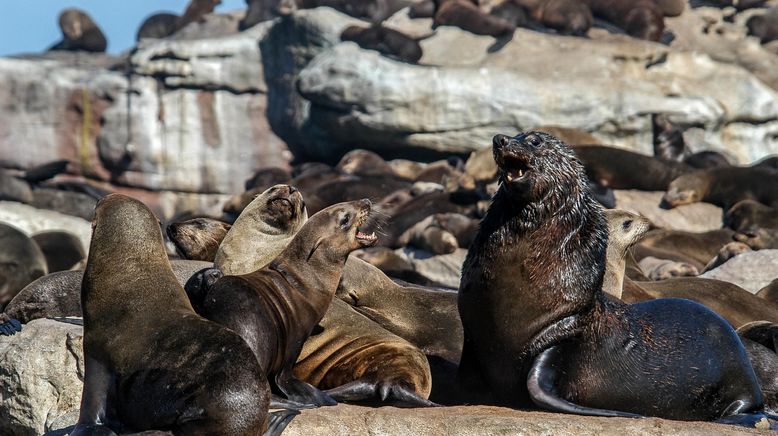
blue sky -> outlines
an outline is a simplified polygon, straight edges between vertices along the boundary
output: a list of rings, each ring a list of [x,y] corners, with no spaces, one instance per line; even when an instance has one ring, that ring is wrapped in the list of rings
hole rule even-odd
[[[0,56],[12,54],[41,52],[62,38],[57,24],[60,10],[70,7],[76,7],[87,11],[100,26],[108,38],[108,52],[119,53],[133,46],[138,27],[146,17],[156,12],[165,11],[181,14],[189,0],[2,0],[2,10],[0,17]],[[217,11],[227,11],[247,8],[244,0],[222,0],[222,4],[217,7]]]

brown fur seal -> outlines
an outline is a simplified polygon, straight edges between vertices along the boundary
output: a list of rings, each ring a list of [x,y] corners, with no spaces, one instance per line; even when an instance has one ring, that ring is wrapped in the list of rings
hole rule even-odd
[[[381,22],[388,18],[396,12],[403,8],[411,5],[414,2],[410,0],[296,0],[296,7],[302,9],[307,9],[325,6],[330,7],[353,17],[365,19],[371,22]]]
[[[737,232],[733,238],[738,241],[746,244],[753,249],[757,250],[762,249],[778,248],[778,210],[764,205],[756,201],[750,200],[742,200],[730,208],[727,212],[724,219],[725,225]]]
[[[706,150],[690,154],[683,159],[683,162],[689,166],[698,169],[705,169],[727,167],[732,166],[726,156],[716,151]]]
[[[173,274],[163,245],[161,232],[156,219],[147,207],[136,200],[113,193],[100,201],[96,210],[89,257],[82,285],[82,303],[84,311],[84,343],[85,369],[81,408],[77,425],[71,434],[77,436],[108,432],[162,430],[188,434],[225,434],[259,435],[268,428],[269,389],[262,369],[253,357],[252,351],[238,335],[195,314],[184,292]]]
[[[4,306],[23,288],[31,282],[47,273],[47,262],[44,254],[36,243],[32,239],[16,228],[6,224],[0,223],[0,306]]]
[[[759,297],[774,303],[778,305],[778,278],[777,278],[766,286],[758,291],[756,294]]]
[[[606,266],[603,284],[603,292],[620,299],[622,294],[625,267],[628,248],[638,242],[648,230],[651,222],[643,216],[622,210],[613,209],[604,211],[608,224],[608,244],[606,252]]]
[[[45,231],[33,235],[32,238],[41,250],[46,259],[47,267],[47,271],[50,273],[67,270],[72,268],[86,257],[85,251],[81,241],[77,236],[71,233],[63,231]]]
[[[377,238],[363,233],[359,228],[367,224],[372,205],[367,199],[330,206],[311,217],[291,240],[286,248],[266,266],[251,273],[236,276],[228,275],[218,280],[208,292],[202,304],[202,315],[236,332],[249,344],[261,366],[266,372],[275,391],[283,394],[288,400],[303,404],[319,406],[336,404],[334,400],[311,385],[293,377],[293,368],[305,342],[330,306],[349,253],[356,249],[374,244]]]
[[[731,241],[735,233],[728,229],[721,229],[698,233],[664,229],[655,229],[648,232],[642,240],[631,249],[636,261],[640,262],[647,256],[691,264],[699,273],[703,270],[709,261],[716,256],[721,248]]]
[[[259,203],[255,208],[247,209],[231,230],[232,238],[225,240],[220,248],[222,253],[232,253],[243,257],[240,262],[232,262],[226,254],[223,262],[219,262],[225,274],[238,275],[262,268],[275,258],[287,245],[297,231],[296,226],[290,226],[285,234],[278,234],[278,227],[270,227],[274,234],[270,236],[262,234],[260,229],[268,226],[253,224],[263,219],[268,213]],[[331,367],[334,361],[325,359],[326,354],[316,350],[318,341],[329,340],[344,346],[341,350],[328,348],[339,355],[346,354],[351,358],[337,357],[337,369],[330,369],[341,374],[356,374],[363,365],[364,354],[360,353],[358,358],[352,345],[340,341],[337,336],[343,334],[351,335],[364,329],[362,323],[352,324],[337,321],[337,313],[327,311],[321,323],[328,325],[337,325],[337,328],[331,328],[320,333],[316,341],[304,343],[301,355],[315,355],[322,359],[320,365]],[[409,386],[415,385],[411,380],[425,377],[425,373],[416,373],[406,382],[392,389],[387,393],[378,388],[395,382],[398,376],[418,366],[400,369],[384,368],[377,374],[373,390],[366,390],[365,379],[360,380],[360,384],[349,384],[348,388],[354,390],[349,393],[340,388],[335,397],[353,399],[357,396],[364,396],[363,399],[370,399],[372,394],[390,395],[383,400],[409,402],[415,398],[415,405],[430,405],[426,398],[405,390]],[[343,278],[347,283],[368,285],[382,279],[389,280],[379,271],[360,267],[364,262],[351,258],[346,263]],[[285,210],[284,220],[293,221],[291,210]],[[391,345],[383,345],[375,343],[375,349],[382,350]],[[397,348],[396,353],[403,353],[407,346]],[[395,398],[394,394],[402,392],[402,398]],[[312,361],[308,360],[306,365],[310,370]],[[380,335],[373,335],[372,339],[379,340]],[[272,202],[263,207],[272,208]],[[408,360],[412,361],[416,358],[409,355]],[[381,276],[376,279],[375,272]]]
[[[765,406],[773,411],[778,410],[778,353],[778,325],[768,321],[757,321],[742,326],[737,330],[752,363],[760,383],[765,401]]]
[[[766,168],[730,167],[695,171],[681,176],[671,182],[663,198],[663,202],[670,208],[681,205],[699,202],[706,202],[714,204],[727,210],[739,201],[749,199],[758,201],[770,207],[778,208],[778,181],[778,172]]]
[[[583,2],[576,0],[553,0],[525,1],[518,3],[531,4],[530,12],[533,19],[548,27],[556,30],[563,34],[579,36],[584,36],[592,25],[593,19],[591,9]]]
[[[632,417],[645,415],[684,420],[713,420],[723,418],[738,422],[739,414],[755,414],[764,408],[760,388],[739,338],[727,322],[700,304],[678,299],[663,299],[630,305],[607,299],[601,291],[606,256],[607,228],[601,208],[590,195],[584,170],[569,147],[549,135],[538,132],[527,132],[512,138],[500,134],[493,138],[495,159],[501,171],[501,184],[464,264],[458,304],[465,335],[459,378],[474,390],[484,381],[497,403],[587,415]]]
[[[433,22],[433,28],[440,26],[455,26],[467,31],[480,35],[484,35],[498,37],[512,34],[515,29],[514,25],[500,18],[486,14],[473,2],[466,0],[438,0]]]
[[[676,178],[692,170],[682,163],[663,160],[622,149],[604,146],[579,146],[574,148],[578,157],[584,164],[587,176],[591,181],[603,186],[615,189],[634,189],[646,191],[663,191]]]
[[[375,24],[367,28],[355,25],[346,27],[340,35],[342,41],[350,41],[355,43],[364,49],[377,51],[382,54],[391,58],[405,62],[415,64],[421,59],[423,52],[418,40],[410,37],[398,31],[383,26],[379,24]]]
[[[764,44],[778,39],[778,8],[770,8],[765,14],[755,15],[749,18],[746,23],[748,34],[759,38],[760,43]]]
[[[682,14],[685,9],[688,2],[687,0],[655,0],[655,1],[665,16],[672,17],[678,16]]]
[[[592,145],[601,143],[601,141],[588,132],[573,128],[569,128],[555,125],[544,125],[531,129],[531,130],[544,132],[556,137],[567,144],[570,144],[574,146],[581,145]],[[493,159],[492,160],[492,165],[495,165]]]
[[[659,40],[664,30],[664,15],[658,4],[653,0],[583,0],[591,9],[594,15],[602,18],[620,27],[629,35],[637,38],[655,41]]]
[[[286,185],[277,185],[268,189],[252,201],[243,211],[231,228],[218,248],[213,264],[226,274],[244,273],[257,270],[272,260],[274,256],[262,255],[265,246],[285,245],[300,228],[307,219],[307,211],[300,192],[293,187]],[[250,245],[243,241],[251,241]],[[251,252],[244,252],[247,248]]]
[[[282,168],[274,167],[268,167],[256,171],[244,184],[246,190],[261,189],[261,192],[269,188],[278,184],[286,184],[291,180],[291,176],[290,172]]]
[[[50,48],[50,50],[82,51],[93,52],[105,52],[107,46],[107,42],[103,33],[99,27],[86,12],[75,8],[71,8],[61,11],[59,18],[59,25],[64,39]]]
[[[173,14],[163,13],[153,15],[145,20],[141,25],[137,33],[136,40],[148,38],[165,38],[182,29],[192,23],[201,20],[204,16],[213,12],[216,6],[220,4],[222,0],[192,0],[188,5],[183,15],[179,17]]]
[[[220,246],[230,229],[231,225],[219,220],[201,217],[181,222],[170,223],[167,228],[167,234],[176,247],[177,252],[185,259],[205,261],[213,262]]]

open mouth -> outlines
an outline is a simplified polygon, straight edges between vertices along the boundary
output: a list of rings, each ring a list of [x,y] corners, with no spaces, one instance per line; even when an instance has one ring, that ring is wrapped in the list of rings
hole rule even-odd
[[[361,219],[357,227],[355,237],[359,243],[363,246],[372,246],[377,242],[378,238],[374,231],[367,229],[373,227],[372,224],[374,220],[370,220],[371,216],[369,210]]]
[[[502,167],[504,172],[505,178],[508,182],[518,181],[524,178],[530,169],[526,161],[517,156],[511,155],[507,155],[502,158]]]

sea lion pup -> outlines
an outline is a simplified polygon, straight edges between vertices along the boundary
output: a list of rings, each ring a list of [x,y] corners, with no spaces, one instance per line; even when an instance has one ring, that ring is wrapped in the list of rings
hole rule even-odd
[[[593,14],[620,27],[629,35],[637,38],[655,41],[659,40],[664,30],[664,15],[661,9],[654,0],[582,0],[590,7]]]
[[[398,31],[385,27],[380,24],[374,24],[367,28],[357,25],[349,26],[343,30],[340,36],[342,41],[349,41],[354,42],[363,49],[374,50],[388,57],[405,62],[415,64],[420,60],[423,54],[419,39],[412,38]]]
[[[533,19],[548,27],[554,29],[563,34],[578,36],[585,36],[592,24],[593,20],[591,9],[584,3],[578,0],[521,0],[517,2],[526,7],[530,12]]]
[[[180,222],[171,223],[166,230],[169,238],[174,244],[179,255],[185,259],[207,261],[213,262],[215,258],[221,243],[232,226],[220,220],[202,217]]]
[[[498,17],[489,15],[485,13],[474,3],[468,0],[437,0],[436,10],[433,20],[433,29],[439,26],[455,26],[475,34],[497,37],[509,35],[513,33],[516,27],[512,24]]]
[[[16,294],[28,284],[47,273],[47,262],[44,254],[36,243],[19,229],[0,222],[0,308],[12,300]]]
[[[107,49],[107,42],[103,33],[99,27],[85,11],[74,8],[68,8],[61,12],[59,18],[59,25],[63,36],[63,40],[53,46],[48,50],[82,51],[102,53]]]
[[[634,189],[646,191],[659,191],[666,190],[669,184],[676,178],[693,170],[692,168],[682,163],[662,160],[630,151],[613,147],[595,145],[575,146],[574,148],[577,156],[584,164],[587,176],[591,181],[600,185],[614,189]]]
[[[262,369],[253,357],[252,351],[238,335],[219,325],[198,316],[193,310],[168,261],[157,220],[148,208],[138,201],[118,194],[112,194],[100,201],[96,209],[90,251],[82,285],[82,304],[84,312],[84,343],[85,369],[81,408],[77,425],[71,434],[76,436],[108,432],[162,430],[185,434],[226,434],[259,435],[268,428],[269,387]]]
[[[46,259],[47,271],[50,273],[67,270],[72,268],[86,257],[85,251],[80,239],[75,235],[69,232],[63,231],[45,231],[33,235],[32,238],[41,250]]]
[[[351,251],[374,244],[378,238],[373,234],[365,234],[359,228],[367,223],[371,209],[370,200],[364,200],[334,205],[317,213],[306,222],[281,253],[266,266],[251,273],[238,276],[227,275],[217,281],[204,299],[201,315],[238,333],[250,346],[276,392],[280,392],[289,400],[302,404],[320,406],[337,404],[332,398],[311,385],[296,378],[292,372],[304,343],[329,307],[342,274],[342,270]]]
[[[729,167],[695,171],[681,176],[671,182],[663,198],[663,202],[669,208],[697,202],[708,202],[723,208],[728,209],[741,200],[749,199],[758,201],[770,207],[778,208],[778,181],[778,172],[766,168],[756,167]]]
[[[148,38],[154,38],[158,39],[165,38],[182,29],[191,23],[201,20],[204,16],[213,12],[216,6],[220,4],[222,0],[191,0],[182,16],[178,16],[170,13],[159,13],[146,18],[139,28],[136,37],[136,41]]]
[[[227,274],[231,274],[235,271],[247,272],[255,270],[269,262],[272,258],[263,259],[265,263],[257,264],[255,250],[263,250],[263,246],[269,245],[286,244],[308,219],[307,210],[301,194],[296,188],[288,185],[277,185],[268,189],[256,198],[245,208],[226,235],[218,249],[213,263],[216,267]],[[250,245],[240,241],[251,241]]]
[[[620,299],[622,295],[624,273],[626,266],[626,258],[629,248],[640,240],[650,227],[650,221],[643,216],[623,210],[612,209],[604,211],[608,224],[608,244],[606,252],[606,266],[603,284],[603,292]]]
[[[501,184],[464,263],[458,303],[465,338],[459,372],[461,381],[474,390],[483,380],[500,404],[526,407],[532,405],[552,411],[598,416],[634,417],[644,415],[683,420],[712,420],[724,418],[736,421],[736,415],[762,411],[763,405],[760,388],[739,338],[728,323],[704,306],[687,300],[664,299],[630,305],[607,299],[601,291],[606,258],[607,228],[602,209],[591,196],[583,167],[567,145],[542,132],[527,132],[512,138],[500,134],[493,138],[494,157],[500,169]]]

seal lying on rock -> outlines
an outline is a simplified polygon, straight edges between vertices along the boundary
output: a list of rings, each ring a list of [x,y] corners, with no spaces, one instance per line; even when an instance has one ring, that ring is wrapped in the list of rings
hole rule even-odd
[[[702,201],[714,204],[726,210],[742,200],[750,199],[758,201],[770,207],[778,208],[778,181],[778,172],[768,168],[760,167],[726,167],[695,171],[681,176],[671,182],[663,198],[663,202],[670,208],[678,206]]]
[[[257,435],[268,430],[269,389],[263,371],[245,342],[234,332],[196,315],[173,273],[164,248],[157,220],[148,208],[138,201],[118,194],[113,194],[100,201],[96,210],[90,252],[82,286],[82,298],[84,310],[84,383],[79,421],[71,434],[75,436],[154,430],[163,430],[184,434],[218,434]],[[274,423],[269,431],[280,433],[291,415],[284,414],[279,427]]]
[[[632,417],[645,415],[684,420],[740,419],[737,415],[762,411],[763,402],[759,384],[738,336],[725,320],[699,304],[679,299],[664,299],[631,305],[609,300],[601,293],[608,233],[603,213],[591,196],[583,168],[567,145],[544,133],[528,132],[512,138],[498,134],[493,141],[494,157],[500,169],[501,183],[464,264],[458,304],[465,337],[459,372],[461,381],[475,390],[485,382],[496,403],[524,407],[533,405],[552,411],[590,415]]]
[[[230,229],[231,225],[219,220],[201,217],[181,222],[170,223],[166,230],[169,238],[174,244],[178,253],[185,259],[205,261],[213,262],[219,247],[221,243]]]
[[[366,234],[359,229],[367,223],[371,208],[369,199],[355,202],[337,204],[321,211],[308,220],[280,254],[266,266],[251,273],[237,276],[225,276],[217,281],[207,294],[202,305],[201,315],[236,332],[248,343],[276,391],[284,394],[287,399],[302,404],[319,406],[337,404],[333,399],[309,384],[294,377],[293,369],[304,343],[330,306],[348,256],[353,250],[374,244],[378,237]]]
[[[87,13],[79,9],[74,8],[70,8],[62,11],[59,17],[59,25],[64,39],[50,48],[50,50],[82,51],[93,52],[105,52],[107,46],[107,42],[103,33],[99,27]]]

